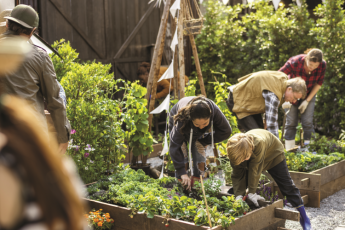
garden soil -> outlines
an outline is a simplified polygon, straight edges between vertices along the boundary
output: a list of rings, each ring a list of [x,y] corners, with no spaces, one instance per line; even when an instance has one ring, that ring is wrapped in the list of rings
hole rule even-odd
[[[315,230],[333,230],[341,225],[345,225],[345,189],[344,189],[326,198],[321,201],[320,208],[316,208],[306,207],[306,211],[311,221],[312,228]],[[298,230],[302,230],[302,228],[298,222],[292,221],[286,221],[286,226],[285,228],[289,229]],[[285,207],[287,209],[294,210],[296,209]]]

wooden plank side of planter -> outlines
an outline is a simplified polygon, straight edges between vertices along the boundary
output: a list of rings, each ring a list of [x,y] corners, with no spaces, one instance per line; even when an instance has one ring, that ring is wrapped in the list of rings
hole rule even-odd
[[[338,178],[334,180],[322,185],[321,187],[321,191],[320,198],[321,200],[343,189],[345,189],[345,175],[343,176]]]
[[[320,169],[313,171],[310,173],[316,174],[320,174],[321,176],[321,185],[322,185],[326,184],[343,176],[345,176],[345,160],[338,162]]]
[[[319,174],[312,173],[298,172],[290,171],[290,175],[296,186],[300,189],[316,191],[320,191],[321,181],[321,175]],[[303,181],[302,180],[306,178],[309,178],[309,183],[303,183]]]
[[[308,202],[304,205],[307,207],[314,207],[319,208],[320,206],[320,200],[321,202],[320,195],[320,191],[305,190],[301,189],[300,188],[300,193],[302,197],[306,195],[308,195]],[[278,191],[278,194],[279,198],[283,199],[284,197],[280,191],[277,185],[274,186],[274,191]]]
[[[129,217],[131,210],[127,208],[92,200],[86,199],[90,208],[98,210],[102,208],[104,213],[109,213],[116,223],[114,229],[119,230],[154,230],[167,229],[163,223],[164,217],[156,215],[151,219],[147,218],[145,214],[137,214],[132,218]],[[282,220],[278,218],[275,218],[275,208],[283,208],[283,200],[278,200],[274,204],[253,211],[242,217],[235,220],[235,224],[230,226],[227,230],[239,230],[243,229],[250,230],[256,230],[261,229],[268,230],[275,229],[279,226],[284,226]],[[197,226],[193,223],[174,219],[169,219],[169,229],[174,230],[205,230],[210,228],[207,226]],[[224,229],[220,226],[217,226],[211,229],[218,230]]]
[[[283,208],[283,200],[278,200],[271,205],[255,210],[240,218],[235,220],[235,224],[227,228],[227,230],[239,230],[243,229],[250,230],[256,230],[267,229],[267,227],[272,226],[270,225],[276,226],[277,222],[281,222],[281,219],[277,218],[275,218],[275,208]],[[211,229],[213,230],[219,230],[224,229],[220,226],[215,227]]]
[[[113,218],[115,222],[115,229],[134,230],[140,229],[141,230],[148,230],[146,227],[147,223],[146,222],[147,218],[146,215],[142,214],[138,214],[131,218],[128,216],[131,214],[131,210],[128,208],[121,207],[116,205],[109,204],[102,202],[86,199],[85,199],[88,203],[89,207],[96,210],[103,209],[104,214],[105,213],[109,213],[112,219]]]
[[[163,148],[162,145],[162,143],[160,143],[152,145],[153,149],[153,152],[147,157],[150,158],[151,158],[159,156]],[[130,154],[128,153],[126,153],[126,156],[124,160],[122,161],[125,163],[130,163]],[[131,156],[132,158],[132,153]]]
[[[268,226],[260,230],[277,230],[280,226],[280,228],[284,228],[285,226],[286,220],[280,220],[276,222],[275,223]]]
[[[131,210],[128,208],[126,208],[115,205],[97,201],[85,199],[88,203],[89,207],[96,210],[103,209],[103,213],[109,213],[114,220],[115,221],[115,225],[114,229],[119,230],[117,229],[124,230],[153,230],[166,229],[165,224],[161,223],[164,221],[164,217],[156,215],[151,219],[146,217],[146,214],[137,214],[132,218],[129,217]],[[183,230],[205,230],[209,228],[205,226],[197,226],[193,223],[174,219],[170,219],[169,222],[169,229],[174,230],[182,229]]]

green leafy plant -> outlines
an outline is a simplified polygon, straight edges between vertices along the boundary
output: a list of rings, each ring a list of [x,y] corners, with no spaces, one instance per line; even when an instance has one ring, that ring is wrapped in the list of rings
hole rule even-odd
[[[209,178],[203,182],[206,196],[210,196],[216,197],[219,193],[221,190],[221,185],[222,185],[220,180],[216,179],[215,178],[213,174],[211,174]],[[195,190],[196,190],[198,195],[201,196],[203,195],[201,183],[197,181],[195,181],[194,186]]]
[[[316,26],[311,30],[310,34],[316,38],[320,45],[319,48],[324,52],[324,58],[327,63],[326,73],[324,77],[324,82],[316,97],[316,103],[314,116],[319,127],[322,128],[322,131],[334,137],[338,137],[341,131],[345,126],[344,115],[345,117],[345,95],[341,89],[343,88],[345,84],[344,80],[345,64],[343,61],[345,50],[344,44],[345,40],[345,35],[341,32],[345,30],[345,18],[344,11],[342,7],[344,1],[338,0],[326,0],[324,4],[320,4],[315,8],[314,12],[317,17]]]
[[[58,49],[59,53],[64,58],[64,62],[57,56],[52,56],[53,63],[58,75],[61,79],[61,84],[64,88],[68,101],[66,109],[68,118],[73,129],[72,136],[67,154],[73,158],[77,166],[79,174],[85,183],[93,182],[100,178],[105,173],[111,173],[118,165],[122,165],[121,160],[125,157],[126,147],[124,144],[124,134],[121,128],[124,102],[117,100],[112,100],[108,98],[120,90],[117,85],[121,80],[115,81],[112,74],[108,74],[112,65],[104,65],[96,62],[82,63],[76,62],[78,55],[75,50],[71,48],[69,42],[60,41],[54,43],[53,47]]]
[[[54,53],[50,54],[51,59],[53,63],[56,74],[57,80],[60,82],[62,78],[66,75],[66,73],[72,70],[72,65],[79,62],[78,56],[79,56],[75,49],[72,48],[69,41],[66,42],[65,39],[60,39],[60,41],[55,41],[52,46],[54,48],[57,50],[60,56],[59,56]]]
[[[151,134],[148,130],[149,126],[148,119],[148,112],[146,106],[148,101],[144,98],[147,90],[136,82],[130,83],[129,81],[122,89],[125,91],[123,100],[126,104],[126,111],[124,114],[124,122],[126,123],[127,129],[125,133],[126,138],[129,144],[129,152],[133,152],[133,158],[132,163],[133,165],[137,164],[138,156],[143,155],[141,156],[146,156],[153,151],[153,139]],[[142,163],[146,164],[145,160],[146,159],[142,157]]]
[[[115,174],[103,178],[95,184],[89,190],[89,198],[101,201],[115,204],[127,207],[131,209],[130,217],[133,218],[138,212],[142,212],[146,214],[148,218],[152,218],[156,215],[161,215],[165,217],[164,225],[168,226],[170,218],[175,218],[180,220],[191,221],[198,225],[208,225],[208,221],[205,203],[202,198],[196,199],[189,197],[183,191],[182,185],[174,178],[170,177],[156,180],[149,177],[140,169],[136,171],[127,168],[127,169],[117,171]],[[250,210],[248,205],[242,201],[235,201],[234,196],[223,197],[220,199],[207,195],[207,201],[210,207],[211,221],[213,226],[220,225],[225,228],[234,222],[235,217],[241,216]],[[217,194],[211,183],[205,185],[210,194]],[[98,193],[105,185],[108,187],[104,193]]]
[[[293,171],[306,172],[314,171],[314,170],[322,168],[345,159],[344,154],[342,154],[335,152],[328,155],[322,154],[315,154],[307,152],[302,153],[300,152],[295,153],[291,152],[286,152],[285,154],[287,166],[288,166],[289,170]]]

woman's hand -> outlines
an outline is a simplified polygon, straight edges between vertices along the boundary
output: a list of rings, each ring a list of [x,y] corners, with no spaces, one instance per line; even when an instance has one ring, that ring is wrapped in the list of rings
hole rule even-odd
[[[188,187],[185,189],[190,190],[191,190],[191,180],[187,174],[185,174],[181,176],[182,181],[181,184]]]

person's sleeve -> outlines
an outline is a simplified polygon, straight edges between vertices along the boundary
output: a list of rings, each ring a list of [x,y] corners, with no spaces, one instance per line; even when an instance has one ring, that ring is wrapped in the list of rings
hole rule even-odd
[[[215,109],[214,110],[213,126],[213,130],[214,134],[213,135],[214,139],[214,143],[218,143],[223,141],[229,138],[232,132],[231,126],[225,116],[220,110],[217,105],[212,102]],[[204,135],[204,137],[198,140],[201,144],[205,146],[211,144],[212,142],[212,137],[211,133],[207,133],[209,134]]]
[[[170,82],[168,80],[164,79],[160,82],[158,82],[163,89],[163,90],[156,94],[156,99],[165,98],[170,92],[171,91],[173,90],[173,86],[172,85],[170,86]],[[170,87],[170,91],[169,92],[169,87]]]
[[[67,100],[65,92],[63,88],[59,82],[57,81],[60,91],[59,89],[59,95],[63,100],[65,108],[67,105]]]
[[[240,164],[236,166],[235,166],[231,164],[231,165],[233,169],[231,176],[233,187],[235,197],[240,195],[244,196],[246,192],[246,179],[247,169],[246,171],[247,165],[247,161],[245,161]]]
[[[278,110],[280,102],[278,98],[274,93],[267,90],[264,90],[262,94],[265,100],[265,111],[267,130],[279,138],[278,127]]]
[[[184,139],[183,135],[178,131],[179,127],[175,125],[172,129],[170,133],[170,142],[169,153],[174,165],[177,175],[178,177],[187,173],[185,169],[184,156],[181,147],[183,143]]]
[[[324,82],[324,78],[326,69],[326,62],[324,61],[320,64],[322,65],[320,75],[320,77],[317,82],[318,85],[322,86],[323,82]]]
[[[283,72],[290,77],[289,78],[289,79],[294,77],[293,64],[292,66],[291,59],[290,59],[284,64],[285,65],[278,70],[278,71]]]
[[[65,143],[69,141],[70,137],[70,132],[71,128],[68,120],[66,115],[66,111],[65,107],[63,103],[63,99],[59,95],[60,89],[56,78],[56,74],[53,65],[49,56],[46,53],[43,58],[44,63],[42,63],[43,68],[42,77],[41,87],[43,95],[47,103],[47,109],[50,113],[54,124],[55,129],[57,133],[58,143]]]
[[[248,165],[248,192],[251,193],[255,193],[257,189],[259,180],[263,169],[264,164],[264,160],[266,152],[266,146],[264,142],[258,142],[260,143],[256,145],[254,150],[253,153],[255,156],[255,158],[252,157]]]

